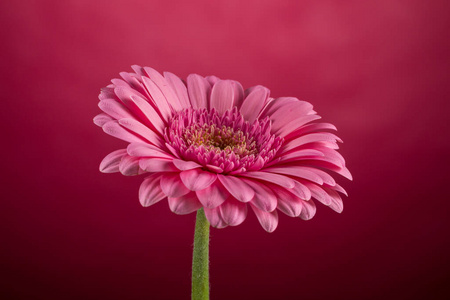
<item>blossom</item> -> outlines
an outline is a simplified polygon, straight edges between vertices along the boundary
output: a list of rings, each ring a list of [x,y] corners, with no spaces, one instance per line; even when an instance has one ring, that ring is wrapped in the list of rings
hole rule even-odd
[[[222,80],[214,76],[203,77],[195,74],[188,75],[186,82],[170,72],[159,73],[150,67],[132,66],[133,73],[121,72],[122,79],[113,79],[111,84],[101,90],[99,106],[103,112],[94,118],[94,123],[103,128],[104,132],[128,143],[127,147],[113,152],[106,156],[100,164],[100,170],[105,173],[120,172],[125,176],[147,174],[139,189],[139,198],[142,206],[149,206],[166,199],[171,210],[177,214],[188,214],[203,208],[206,216],[211,225],[218,228],[240,225],[245,219],[249,208],[254,212],[263,228],[270,233],[278,226],[278,211],[290,216],[307,220],[313,217],[316,211],[314,199],[338,212],[342,211],[343,205],[340,193],[347,194],[329,173],[334,172],[351,180],[351,175],[346,167],[344,158],[336,151],[341,140],[333,132],[337,129],[330,123],[313,123],[320,118],[310,103],[291,97],[270,98],[270,90],[260,85],[244,90],[239,82],[231,80]]]

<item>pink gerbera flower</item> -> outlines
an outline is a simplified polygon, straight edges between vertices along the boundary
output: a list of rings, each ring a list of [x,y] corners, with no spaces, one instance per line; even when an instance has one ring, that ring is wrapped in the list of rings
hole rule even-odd
[[[312,198],[341,213],[343,207],[340,193],[346,193],[328,172],[331,171],[351,179],[343,157],[336,151],[341,140],[330,131],[337,130],[331,123],[310,123],[320,119],[310,103],[291,97],[270,98],[268,88],[257,86],[244,90],[238,81],[222,80],[214,76],[203,77],[195,74],[188,75],[186,83],[172,73],[165,72],[163,76],[152,68],[133,66],[134,73],[120,72],[122,79],[113,79],[111,84],[101,90],[99,107],[104,112],[94,117],[94,122],[107,133],[129,143],[126,149],[116,150],[105,157],[100,166],[100,170],[105,173],[120,172],[125,175],[135,175],[148,173],[139,190],[140,203],[144,206],[149,206],[167,198],[170,209],[176,214],[189,214],[203,207],[207,218],[211,225],[218,228],[240,225],[245,219],[249,208],[253,211],[264,229],[270,233],[278,226],[278,210],[289,216],[308,220],[314,216],[316,208]]]

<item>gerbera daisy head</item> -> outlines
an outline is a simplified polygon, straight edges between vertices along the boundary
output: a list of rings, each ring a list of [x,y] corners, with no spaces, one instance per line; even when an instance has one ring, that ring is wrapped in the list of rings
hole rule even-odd
[[[111,84],[101,90],[99,106],[103,112],[94,118],[94,123],[102,127],[105,132],[128,143],[126,148],[114,151],[105,157],[100,165],[100,170],[105,173],[120,172],[125,175],[148,174],[141,185],[139,192],[140,203],[144,206],[149,206],[167,198],[170,209],[177,214],[188,214],[203,207],[207,218],[212,226],[219,228],[241,224],[246,219],[248,207],[253,210],[263,228],[271,233],[278,225],[278,211],[307,220],[314,216],[316,209],[313,198],[340,213],[343,208],[340,194],[346,192],[329,173],[331,171],[351,179],[343,157],[336,151],[341,140],[332,133],[336,128],[330,123],[310,123],[320,118],[309,103],[292,97],[271,98],[269,90],[261,85],[244,90],[238,81],[222,80],[214,76],[203,77],[195,74],[188,75],[186,83],[172,73],[166,72],[162,75],[152,68],[133,66],[134,73],[120,72],[122,79],[113,79]]]

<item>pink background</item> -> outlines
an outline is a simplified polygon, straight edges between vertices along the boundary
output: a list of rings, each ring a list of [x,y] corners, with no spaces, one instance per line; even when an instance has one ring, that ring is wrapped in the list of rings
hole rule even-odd
[[[237,227],[211,231],[211,297],[217,299],[443,299],[450,296],[448,284],[450,266],[449,217],[449,83],[449,1],[178,1],[147,1],[2,1],[0,5],[1,69],[1,101],[0,120],[3,144],[2,151],[0,231],[1,296],[5,299],[189,299],[191,252],[195,215],[178,216],[170,212],[166,201],[145,209],[138,202],[138,187],[143,178],[100,173],[97,166],[106,154],[123,146],[122,142],[106,135],[91,121],[100,111],[97,106],[99,89],[133,64],[148,65],[160,71],[170,71],[184,78],[191,72],[238,80],[246,87],[261,84],[272,90],[272,96],[294,96],[311,102],[325,121],[335,123],[344,142],[341,150],[355,179],[351,182],[338,178],[350,195],[340,216],[321,204],[314,219],[307,222],[282,215],[278,229],[272,234],[265,233],[251,212],[243,224]]]

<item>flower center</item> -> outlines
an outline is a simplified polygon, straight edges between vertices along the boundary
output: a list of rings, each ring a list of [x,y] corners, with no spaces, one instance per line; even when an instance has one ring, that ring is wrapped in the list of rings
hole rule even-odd
[[[223,125],[219,127],[214,124],[212,125],[204,124],[202,125],[194,124],[184,130],[183,138],[188,145],[192,145],[197,148],[203,146],[208,151],[213,151],[217,153],[223,151],[228,154],[233,152],[240,157],[257,154],[258,151],[256,147],[256,143],[253,138],[239,129],[235,131],[233,128]]]
[[[180,158],[184,160],[197,162],[205,168],[214,172],[236,174],[248,170],[257,170],[262,168],[268,161],[272,160],[282,143],[282,139],[270,133],[271,126],[268,118],[250,123],[244,119],[235,107],[220,115],[213,109],[209,111],[205,109],[185,109],[174,116],[165,131],[165,139],[172,152]]]

